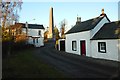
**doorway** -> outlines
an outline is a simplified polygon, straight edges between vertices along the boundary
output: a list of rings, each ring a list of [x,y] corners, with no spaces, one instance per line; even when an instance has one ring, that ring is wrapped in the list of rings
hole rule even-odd
[[[81,55],[86,55],[86,44],[85,40],[81,41],[80,42],[80,49],[81,47],[80,51],[81,49]]]
[[[60,51],[65,51],[65,40],[61,40],[60,43]]]

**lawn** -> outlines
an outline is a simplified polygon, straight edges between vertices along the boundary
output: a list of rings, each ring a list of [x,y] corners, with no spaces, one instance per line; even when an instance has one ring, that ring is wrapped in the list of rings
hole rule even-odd
[[[59,72],[58,72],[52,67],[47,64],[46,64],[39,59],[34,56],[33,57],[33,52],[34,48],[30,48],[32,49],[21,50],[23,51],[19,51],[13,52],[15,53],[6,58],[2,60],[2,77],[3,79],[8,78],[60,78],[65,77]]]

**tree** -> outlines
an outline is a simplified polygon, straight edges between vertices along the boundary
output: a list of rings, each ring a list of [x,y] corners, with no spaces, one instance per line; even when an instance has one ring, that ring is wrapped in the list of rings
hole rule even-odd
[[[60,37],[59,35],[59,31],[57,27],[55,25],[54,29],[54,33],[55,43],[55,47],[58,51],[58,41]]]
[[[2,36],[4,40],[4,36],[6,39],[6,36],[4,35],[9,34],[7,37],[11,37],[10,33],[11,35],[10,29],[9,29],[11,25],[13,25],[14,20],[16,22],[18,22],[19,18],[18,11],[19,10],[20,12],[22,4],[22,0],[2,0],[0,3],[0,7],[2,7],[2,15],[0,16],[2,24],[1,23],[2,27]],[[9,31],[6,31],[6,27],[7,29]]]
[[[54,35],[56,40],[58,40],[60,38],[59,33],[59,31],[57,27],[55,25],[54,30]]]
[[[47,42],[48,40],[48,32],[49,34],[48,30],[44,32],[44,42]]]
[[[0,0],[0,18],[1,22],[0,20],[1,24],[2,34],[2,39],[3,47],[2,45],[3,48],[2,49],[4,54],[4,51],[7,51],[8,56],[9,55],[11,51],[12,44],[14,40],[13,39],[14,36],[11,35],[12,31],[11,33],[11,27],[14,26],[14,22],[18,22],[19,20],[18,10],[19,12],[21,9],[22,4],[22,0]]]
[[[14,20],[16,22],[18,22],[19,19],[18,10],[20,11],[21,10],[22,0],[2,0],[2,2],[0,2],[0,7],[2,7],[2,15],[0,17],[2,21],[2,27],[8,27],[9,25],[13,25]],[[1,12],[1,11],[0,10],[0,12]]]
[[[62,20],[60,24],[61,28],[61,38],[63,38],[64,40],[65,36],[65,27],[67,23],[65,19],[63,21]]]

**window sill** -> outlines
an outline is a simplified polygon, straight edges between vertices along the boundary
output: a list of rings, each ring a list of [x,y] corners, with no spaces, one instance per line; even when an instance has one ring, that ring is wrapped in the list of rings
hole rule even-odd
[[[71,50],[74,51],[78,51],[76,50]]]
[[[106,53],[106,51],[99,51],[99,53]]]

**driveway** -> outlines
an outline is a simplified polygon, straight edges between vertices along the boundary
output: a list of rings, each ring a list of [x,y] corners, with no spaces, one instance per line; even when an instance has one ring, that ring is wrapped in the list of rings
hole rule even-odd
[[[53,42],[49,42],[47,43],[46,43],[44,47],[36,48],[33,53],[35,57],[40,59],[41,60],[54,68],[63,74],[68,78],[113,78],[117,76],[118,74],[118,68],[120,63],[113,61],[98,59],[93,58],[84,56],[77,55],[69,53],[67,53],[63,51],[59,51],[55,50],[54,45],[54,43]]]

